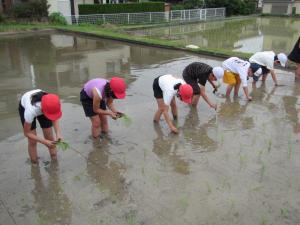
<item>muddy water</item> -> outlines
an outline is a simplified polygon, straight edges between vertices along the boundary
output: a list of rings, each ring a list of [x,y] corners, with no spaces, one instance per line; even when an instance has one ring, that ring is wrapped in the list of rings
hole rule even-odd
[[[212,49],[223,49],[249,53],[253,53],[258,51],[273,50],[276,52],[290,52],[299,36],[300,28],[300,19],[263,17],[254,17],[252,18],[240,19],[224,21],[210,21],[206,23],[202,23],[188,24],[155,28],[133,31],[134,35],[149,36],[169,40],[178,40],[183,46],[191,44]]]
[[[250,88],[254,100],[247,104],[241,91],[239,99],[224,99],[221,94],[225,92],[225,85],[221,87],[219,95],[213,96],[211,87],[207,85],[207,92],[210,98],[218,104],[217,113],[209,108],[202,99],[196,111],[178,101],[180,134],[176,136],[169,133],[166,123],[162,120],[160,125],[153,125],[152,119],[156,106],[152,91],[152,81],[158,75],[167,73],[180,74],[188,63],[199,60],[215,66],[221,63],[220,59],[199,57],[175,51],[129,45],[117,42],[54,33],[46,34],[4,37],[0,41],[1,106],[0,111],[0,150],[0,224],[125,224],[167,225],[179,224],[220,224],[224,225],[241,224],[298,224],[300,220],[300,178],[300,156],[299,149],[300,137],[299,104],[300,84],[293,83],[293,73],[276,70],[281,86],[275,87],[269,78],[264,86],[260,81],[256,87]],[[63,103],[63,116],[61,123],[64,138],[70,143],[71,149],[59,152],[58,163],[50,162],[49,155],[43,146],[39,146],[40,166],[33,167],[28,163],[27,144],[23,136],[16,109],[19,96],[31,88],[40,88],[61,95]],[[79,91],[86,80],[99,76],[108,78],[115,75],[124,76],[128,85],[126,100],[116,101],[117,107],[132,118],[132,124],[110,120],[110,135],[95,141],[90,138],[90,121],[85,118],[79,102]]]

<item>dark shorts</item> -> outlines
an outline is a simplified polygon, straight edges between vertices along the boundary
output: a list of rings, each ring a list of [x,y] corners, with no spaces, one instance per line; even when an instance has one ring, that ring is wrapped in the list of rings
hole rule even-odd
[[[199,85],[197,81],[192,79],[187,75],[183,75],[183,78],[186,83],[192,86],[193,90],[193,95],[200,95],[200,89]]]
[[[98,114],[93,111],[93,99],[88,96],[84,90],[83,88],[80,93],[80,100],[82,104],[86,117],[91,117],[96,115]],[[106,104],[104,100],[101,100],[100,103],[99,108],[103,110],[105,110],[107,109]]]
[[[41,128],[48,128],[52,127],[52,121],[48,119],[43,115],[39,115],[41,116],[36,117],[31,124],[31,130],[35,130],[36,128],[36,119],[37,119],[39,123]],[[25,119],[24,115],[25,111],[25,109],[21,104],[20,102],[19,104],[19,109],[18,107],[21,122],[23,127],[24,127]]]
[[[262,71],[262,75],[265,75],[269,73],[270,72],[269,68],[268,70],[266,66],[261,66]]]
[[[154,79],[153,85],[154,97],[158,99],[159,99],[163,98],[163,94],[162,90],[159,85],[159,77],[158,77]]]

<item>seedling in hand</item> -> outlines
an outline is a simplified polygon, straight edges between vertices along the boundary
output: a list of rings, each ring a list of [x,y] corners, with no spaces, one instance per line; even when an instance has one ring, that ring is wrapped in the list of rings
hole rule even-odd
[[[59,140],[54,142],[56,146],[60,149],[64,151],[68,149],[70,147],[68,143],[63,141],[61,140],[63,139],[59,139]]]

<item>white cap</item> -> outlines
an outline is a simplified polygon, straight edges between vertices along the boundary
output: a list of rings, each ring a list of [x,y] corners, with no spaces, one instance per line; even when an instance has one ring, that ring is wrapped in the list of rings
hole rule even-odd
[[[283,53],[279,53],[277,56],[278,59],[282,67],[285,67],[287,60],[287,56]]]
[[[214,67],[212,71],[212,72],[217,79],[222,79],[224,74],[224,69],[221,67]]]

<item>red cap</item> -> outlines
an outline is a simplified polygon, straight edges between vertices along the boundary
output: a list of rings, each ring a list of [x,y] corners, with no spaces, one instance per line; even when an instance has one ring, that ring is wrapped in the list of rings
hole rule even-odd
[[[193,90],[191,86],[192,85],[186,84],[182,84],[181,86],[180,84],[179,90],[179,94],[181,98],[182,101],[188,104],[191,104],[192,102]]]
[[[45,117],[52,121],[54,121],[58,119],[62,116],[60,100],[58,96],[54,94],[46,94],[48,95],[44,95],[41,100],[41,107],[43,114],[44,112]]]
[[[123,79],[119,77],[112,77],[110,81],[110,87],[116,97],[116,98],[121,99],[125,98],[126,92],[125,94],[126,89],[126,85],[124,79]]]

